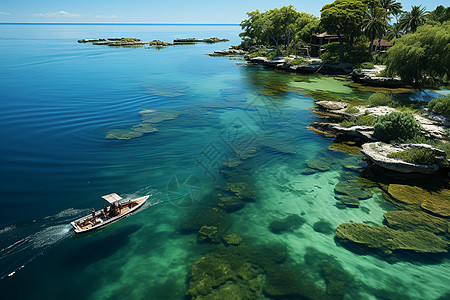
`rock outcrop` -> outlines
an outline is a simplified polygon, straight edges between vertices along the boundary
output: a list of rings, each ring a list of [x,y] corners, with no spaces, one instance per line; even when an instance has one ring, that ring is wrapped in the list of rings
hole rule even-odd
[[[212,53],[208,55],[211,56],[234,56],[243,55],[247,54],[247,52],[243,50],[238,49],[234,49],[230,48],[231,49],[219,50],[215,51]]]
[[[404,251],[416,253],[447,253],[450,248],[450,243],[447,242],[441,239],[434,234],[420,229],[409,231],[395,230],[385,226],[380,227],[359,223],[343,223],[337,227],[336,232],[337,237],[343,242],[350,242],[378,250],[385,254],[390,254],[395,251]]]
[[[439,170],[439,166],[435,164],[431,165],[416,164],[407,162],[396,158],[392,158],[386,157],[390,154],[404,151],[408,145],[396,146],[379,142],[373,143],[367,143],[362,146],[362,153],[376,165],[389,170],[401,173],[414,173],[427,175],[434,174]]]

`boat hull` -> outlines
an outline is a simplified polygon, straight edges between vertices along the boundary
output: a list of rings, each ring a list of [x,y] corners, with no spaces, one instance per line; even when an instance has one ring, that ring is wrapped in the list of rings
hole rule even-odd
[[[124,206],[126,210],[118,215],[111,217],[106,217],[106,213],[104,213],[103,209],[95,213],[95,220],[91,214],[78,219],[71,222],[71,224],[74,228],[75,233],[79,234],[89,232],[104,227],[131,215],[132,213],[137,211],[146,201],[151,195],[141,197],[135,198],[127,201],[124,205],[130,205],[131,202],[132,207]]]

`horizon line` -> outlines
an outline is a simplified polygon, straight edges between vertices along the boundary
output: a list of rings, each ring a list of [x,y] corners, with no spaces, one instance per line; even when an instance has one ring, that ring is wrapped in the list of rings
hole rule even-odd
[[[131,22],[115,23],[87,22],[0,22],[0,25],[164,25],[173,26],[180,25],[203,26],[207,25],[210,26],[238,26],[241,24],[227,23],[135,23]]]

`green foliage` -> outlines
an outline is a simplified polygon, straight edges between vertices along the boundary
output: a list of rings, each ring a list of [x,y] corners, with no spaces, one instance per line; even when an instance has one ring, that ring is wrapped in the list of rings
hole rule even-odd
[[[349,106],[345,111],[347,113],[352,114],[359,113],[359,109],[358,109],[353,106]]]
[[[373,41],[375,38],[383,35],[389,27],[388,22],[388,12],[384,8],[377,6],[371,6],[366,13],[364,18],[362,22],[362,29],[370,39],[370,43],[369,52],[373,52]]]
[[[407,32],[412,32],[414,33],[420,25],[423,25],[426,21],[426,14],[427,16],[426,8],[420,5],[418,6],[412,6],[411,12],[407,12],[403,15],[399,21],[400,28],[406,31]]]
[[[374,126],[375,122],[377,121],[377,117],[368,115],[360,115],[356,117],[351,119],[352,120],[346,120],[342,121],[339,125],[342,127],[346,127],[346,128],[354,126]]]
[[[392,106],[392,94],[378,92],[371,95],[368,100],[368,105],[369,107],[386,106]]]
[[[450,7],[445,7],[442,5],[438,5],[435,10],[429,13],[427,17],[431,20],[437,22],[442,23],[450,20]]]
[[[440,163],[432,149],[413,147],[404,151],[393,153],[386,156],[389,158],[394,158],[402,160],[408,163],[430,165],[436,164]]]
[[[388,50],[387,65],[386,71],[389,76],[399,75],[406,83],[418,85],[423,85],[428,80],[435,82],[441,82],[443,78],[448,78],[450,63],[450,20],[440,25],[433,26],[431,25],[425,25],[418,28],[416,33],[407,34],[395,40],[395,45]]]
[[[356,119],[355,124],[359,126],[374,126],[375,122],[377,121],[377,117],[368,115],[358,115]]]
[[[327,31],[329,33],[334,34],[338,34],[340,41],[342,41],[341,36],[343,34],[353,37],[358,35],[360,30],[360,25],[363,19],[367,6],[358,0],[337,0],[332,3],[324,5],[321,10],[321,17],[320,21],[322,25]],[[339,55],[340,60],[344,60],[344,50],[341,43]]]
[[[276,51],[274,50],[258,50],[260,51],[253,52],[248,55],[250,59],[257,57],[265,57],[269,59],[269,60],[273,59],[276,55]]]
[[[399,141],[409,139],[419,134],[420,130],[420,126],[419,125],[412,114],[407,112],[393,112],[387,115],[378,117],[378,118],[374,125],[374,136],[384,142]]]
[[[362,69],[374,69],[374,64],[371,62],[364,62],[359,65]]]
[[[449,96],[443,97],[439,97],[432,100],[428,103],[428,106],[429,110],[437,114],[444,115],[442,116],[450,117],[450,94]]]
[[[351,45],[346,44],[343,49],[344,51],[344,60],[350,62],[357,64],[357,63],[361,63],[366,62],[372,60],[371,56],[367,50],[367,39],[363,38],[359,38]],[[338,42],[335,42],[324,45],[325,52],[319,57],[323,60],[328,60],[339,61],[339,56],[340,46]]]
[[[288,52],[292,51],[291,46],[296,39],[300,39],[309,40],[309,35],[318,29],[319,24],[317,18],[309,14],[298,11],[291,5],[277,9],[277,8],[261,13],[257,10],[252,12],[247,13],[248,19],[243,20],[240,25],[243,31],[240,35],[245,41],[250,41],[255,44],[261,45],[274,46],[279,50],[281,46]]]
[[[290,61],[291,66],[292,65],[303,65],[308,63],[308,60],[301,58],[296,58]]]

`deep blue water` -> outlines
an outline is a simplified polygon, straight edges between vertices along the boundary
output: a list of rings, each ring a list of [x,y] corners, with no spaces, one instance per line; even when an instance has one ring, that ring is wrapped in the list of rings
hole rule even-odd
[[[280,214],[296,211],[305,213],[310,225],[324,216],[334,225],[350,221],[369,221],[381,225],[385,208],[376,197],[365,205],[371,212],[337,210],[328,200],[342,171],[341,162],[336,168],[313,177],[300,174],[306,163],[325,154],[329,158],[364,165],[361,159],[327,150],[332,141],[304,128],[318,118],[311,111],[314,101],[305,90],[317,90],[364,99],[370,95],[346,87],[343,82],[330,77],[310,76],[311,83],[295,83],[296,75],[238,64],[243,60],[207,56],[207,54],[239,43],[239,26],[63,25],[0,25],[0,271],[2,278],[0,288],[7,299],[183,299],[191,265],[209,250],[207,246],[196,243],[196,235],[180,235],[178,227],[205,199],[210,191],[223,180],[219,170],[224,160],[239,151],[257,143],[264,150],[252,159],[255,168],[250,176],[259,188],[258,200],[233,215],[233,229],[249,240],[281,241],[286,244],[293,259],[299,263],[308,246],[338,258],[348,272],[365,283],[354,287],[367,299],[375,299],[375,290],[397,291],[415,299],[436,298],[448,289],[447,262],[433,266],[393,265],[373,257],[367,259],[336,245],[333,238],[314,233],[309,225],[298,235],[277,236],[267,231],[267,221]],[[103,206],[100,196],[112,192],[128,197],[152,193],[151,202],[164,201],[92,235],[75,237],[68,223],[93,208]],[[208,38],[214,36],[231,39],[227,43],[184,45],[164,49],[120,48],[76,43],[81,38],[135,37],[146,41],[155,39],[170,41],[176,38]],[[114,129],[127,130],[142,123],[142,110],[151,110],[174,117],[156,124],[158,131],[127,140],[106,139],[107,134]],[[300,190],[297,196],[280,192],[280,186]],[[409,269],[393,285],[389,279],[405,268]],[[408,290],[418,277],[424,286]],[[198,194],[188,187],[190,182],[198,189]]]

